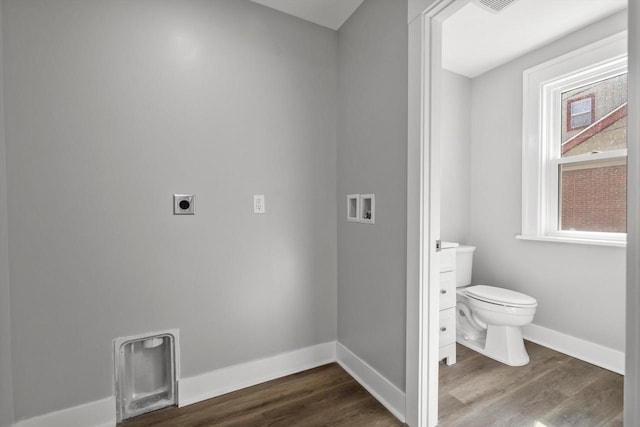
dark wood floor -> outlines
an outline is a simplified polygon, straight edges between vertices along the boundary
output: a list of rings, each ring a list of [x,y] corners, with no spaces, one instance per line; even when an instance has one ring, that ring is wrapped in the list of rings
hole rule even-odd
[[[623,391],[623,377],[608,371],[535,344],[526,342],[531,362],[523,367],[509,367],[458,345],[458,363],[449,367],[441,364],[440,375],[439,427],[622,427]],[[334,363],[252,387],[182,408],[173,408],[159,411],[122,423],[126,427],[152,426],[161,427],[252,426],[328,426],[373,427],[401,426],[403,425],[339,366]]]
[[[375,427],[402,426],[402,424],[338,365],[334,363],[275,380],[182,408],[173,408],[159,411],[132,419],[120,425],[128,427],[148,426],[165,427],[248,426],[306,426],[332,426]]]
[[[509,367],[458,344],[458,362],[451,366],[440,365],[440,376],[439,427],[487,427],[491,426],[518,427],[562,427],[566,426],[587,427],[607,427],[622,426],[623,396],[623,380],[622,376],[536,344],[525,342],[531,361],[525,367]]]

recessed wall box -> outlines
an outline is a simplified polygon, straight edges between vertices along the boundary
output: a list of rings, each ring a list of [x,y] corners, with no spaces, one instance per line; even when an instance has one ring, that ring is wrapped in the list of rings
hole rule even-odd
[[[118,422],[130,418],[163,408],[178,405],[178,394],[177,383],[179,376],[179,347],[177,330],[170,330],[161,332],[122,338],[114,339],[115,384]]]
[[[360,222],[364,223],[373,224],[375,223],[375,194],[362,194],[360,197]]]
[[[195,215],[195,195],[174,194],[174,215]]]
[[[358,222],[360,215],[360,194],[353,194],[351,195],[347,195],[347,221],[352,222]]]

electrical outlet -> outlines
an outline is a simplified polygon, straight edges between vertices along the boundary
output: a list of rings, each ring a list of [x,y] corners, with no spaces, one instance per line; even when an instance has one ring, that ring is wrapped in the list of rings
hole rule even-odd
[[[263,195],[253,195],[253,200],[254,214],[264,214],[266,211],[265,200],[265,196]]]
[[[174,215],[195,215],[195,195],[174,194]]]

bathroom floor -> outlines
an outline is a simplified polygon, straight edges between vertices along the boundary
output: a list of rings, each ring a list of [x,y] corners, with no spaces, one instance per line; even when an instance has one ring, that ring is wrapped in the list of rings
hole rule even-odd
[[[457,363],[451,366],[440,365],[439,427],[487,427],[491,426],[518,427],[557,427],[561,426],[602,427],[623,426],[623,376],[530,342],[525,343],[532,362],[523,367],[509,367],[457,344]]]

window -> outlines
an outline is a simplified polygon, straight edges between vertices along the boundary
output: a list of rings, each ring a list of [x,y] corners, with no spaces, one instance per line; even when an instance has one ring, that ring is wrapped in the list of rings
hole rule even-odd
[[[625,34],[620,34],[525,71],[524,76],[523,147],[523,227],[521,239],[526,239],[624,246],[626,241],[627,127],[627,67]]]

